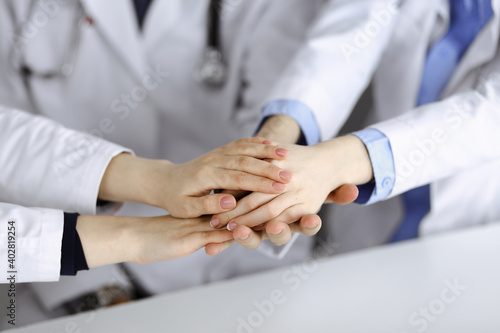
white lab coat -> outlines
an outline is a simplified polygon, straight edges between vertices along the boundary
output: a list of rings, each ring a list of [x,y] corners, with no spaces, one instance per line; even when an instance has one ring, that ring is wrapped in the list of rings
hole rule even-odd
[[[0,271],[5,274],[14,270],[15,282],[58,281],[60,274],[61,246],[64,219],[63,212],[80,212],[84,214],[96,214],[96,202],[102,177],[111,159],[118,154],[127,150],[119,146],[64,127],[45,118],[32,116],[28,113],[0,108],[0,206]],[[2,283],[8,282],[2,278]]]
[[[493,0],[495,15],[469,48],[442,95],[442,101],[415,110],[427,49],[447,31],[449,19],[448,0],[424,0],[403,2],[400,8],[396,6],[389,7],[385,1],[339,0],[330,2],[330,10],[325,11],[312,30],[307,44],[288,68],[271,94],[270,99],[299,99],[314,110],[324,140],[336,136],[365,89],[370,86],[367,94],[370,107],[368,114],[358,118],[358,130],[368,126],[378,129],[388,137],[394,154],[396,173],[395,185],[389,200],[366,207],[352,205],[345,207],[333,207],[329,217],[333,227],[329,237],[339,245],[338,253],[386,242],[403,216],[402,204],[398,195],[411,189],[431,183],[431,211],[423,220],[419,231],[422,236],[473,225],[489,223],[500,220],[500,145],[500,58],[498,43],[500,27],[500,1]],[[372,3],[363,10],[356,11],[362,3]],[[371,19],[365,20],[368,12]]]
[[[195,80],[195,73],[202,61],[206,34],[208,0],[159,0],[152,2],[141,34],[138,30],[132,1],[81,0],[83,6],[93,25],[84,24],[73,74],[65,80],[32,78],[29,90],[24,86],[20,76],[9,64],[8,57],[11,47],[12,34],[0,35],[0,102],[42,114],[57,120],[69,127],[93,133],[132,149],[140,156],[152,158],[165,158],[177,163],[184,162],[236,139],[252,136],[258,124],[265,97],[299,46],[319,7],[324,1],[281,0],[223,1],[222,16],[222,41],[225,57],[229,67],[228,80],[222,89],[207,88]],[[202,252],[176,261],[141,266],[130,264],[128,270],[140,284],[153,294],[292,263],[305,258],[309,253],[310,239],[301,239],[286,260],[272,259],[261,253],[234,246],[215,258],[209,258]],[[53,6],[51,19],[28,37],[24,52],[27,64],[38,70],[57,68],[68,45],[67,38],[72,35],[72,17],[76,5],[70,4]],[[82,292],[76,285],[82,279],[77,278],[63,279],[57,286],[47,285],[37,288],[41,300],[49,308]],[[2,31],[11,31],[26,15],[29,2],[11,1],[0,2],[0,26]],[[150,216],[166,213],[160,209],[126,204],[121,214]],[[13,21],[6,4],[10,2],[16,7]],[[96,288],[111,279],[96,280]],[[45,11],[36,5],[36,14]],[[92,278],[85,274],[86,282]]]

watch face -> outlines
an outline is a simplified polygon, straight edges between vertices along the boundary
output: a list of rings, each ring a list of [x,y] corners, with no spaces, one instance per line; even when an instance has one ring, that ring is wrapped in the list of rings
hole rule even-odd
[[[114,285],[106,286],[98,290],[97,294],[99,301],[102,306],[110,306],[119,304],[126,303],[132,300],[132,293],[122,287]]]
[[[64,306],[67,310],[71,314],[94,310],[105,307],[129,302],[134,299],[133,292],[123,287],[115,285],[105,286],[97,290],[97,291],[86,294],[71,301],[65,303]]]

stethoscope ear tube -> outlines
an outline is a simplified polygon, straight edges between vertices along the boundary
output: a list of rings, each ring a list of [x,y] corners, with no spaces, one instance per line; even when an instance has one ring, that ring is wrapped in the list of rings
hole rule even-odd
[[[69,44],[61,64],[58,68],[42,71],[37,71],[24,61],[26,61],[24,52],[26,47],[25,42],[21,41],[21,37],[16,37],[13,41],[9,58],[12,68],[21,75],[27,83],[32,78],[48,80],[56,78],[67,78],[73,73],[78,52],[80,45],[82,24],[86,21],[86,16],[82,4],[76,1],[77,9],[72,27],[71,35],[69,39]],[[23,24],[17,24],[16,36],[21,36],[25,26],[33,17],[36,3],[40,1],[33,0],[30,5],[28,15]],[[17,17],[14,12],[13,8],[9,5],[9,10],[14,19]]]
[[[202,84],[208,87],[218,88],[224,85],[227,79],[227,65],[225,62],[221,42],[221,24],[222,0],[211,0],[208,10],[208,21],[206,41],[202,63],[196,72],[196,79]],[[24,63],[24,46],[20,41],[13,46],[9,58],[13,68],[28,81],[34,77],[42,79],[65,78],[70,76],[74,69],[74,65],[79,47],[82,24],[87,19],[82,4],[78,0],[78,12],[75,17],[69,48],[60,67],[51,71],[40,72],[33,70],[28,64]],[[35,5],[39,0],[33,0],[31,4],[27,21],[32,17]],[[16,17],[12,6],[9,6],[11,17]],[[24,25],[18,25],[18,34]]]
[[[220,87],[225,84],[227,77],[227,66],[224,60],[222,49],[220,31],[221,15],[222,7],[221,9],[222,0],[211,0],[210,6],[208,12],[208,22],[206,44],[203,61],[198,70],[197,77],[198,80],[205,85],[211,87]]]

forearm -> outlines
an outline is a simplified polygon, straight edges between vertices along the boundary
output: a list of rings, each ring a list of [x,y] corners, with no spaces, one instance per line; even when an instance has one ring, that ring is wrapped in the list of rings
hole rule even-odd
[[[142,218],[106,216],[79,216],[77,223],[77,231],[80,238],[87,263],[89,268],[116,263],[129,262],[140,264],[171,260],[190,255],[209,244],[218,243],[223,244],[233,239],[232,233],[226,230],[214,230],[210,227],[208,218],[192,219],[178,219],[171,216],[165,216]]]
[[[158,194],[159,187],[158,181],[172,163],[164,160],[153,160],[141,158],[128,154],[121,154],[112,159],[106,171],[101,183],[99,191],[99,199],[108,201],[119,202],[136,202],[156,206],[162,206],[158,199],[162,196]]]
[[[132,239],[134,225],[141,222],[141,218],[118,217],[112,216],[79,216],[77,222],[76,228],[81,241],[87,263],[89,268],[130,261],[135,261],[134,253],[137,254],[137,242]]]

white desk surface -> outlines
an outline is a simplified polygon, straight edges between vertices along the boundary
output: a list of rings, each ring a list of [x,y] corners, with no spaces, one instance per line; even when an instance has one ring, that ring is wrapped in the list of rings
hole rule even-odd
[[[273,271],[173,293],[93,313],[67,317],[6,332],[25,333],[90,332],[94,333],[127,332],[245,332],[393,332],[397,333],[428,332],[500,332],[500,225],[491,225],[408,242],[341,256],[302,266],[300,274],[290,268]],[[273,291],[282,294],[274,308],[258,309],[254,302],[270,305]],[[466,290],[452,290],[448,285],[456,282]],[[418,312],[429,309],[426,317]]]

